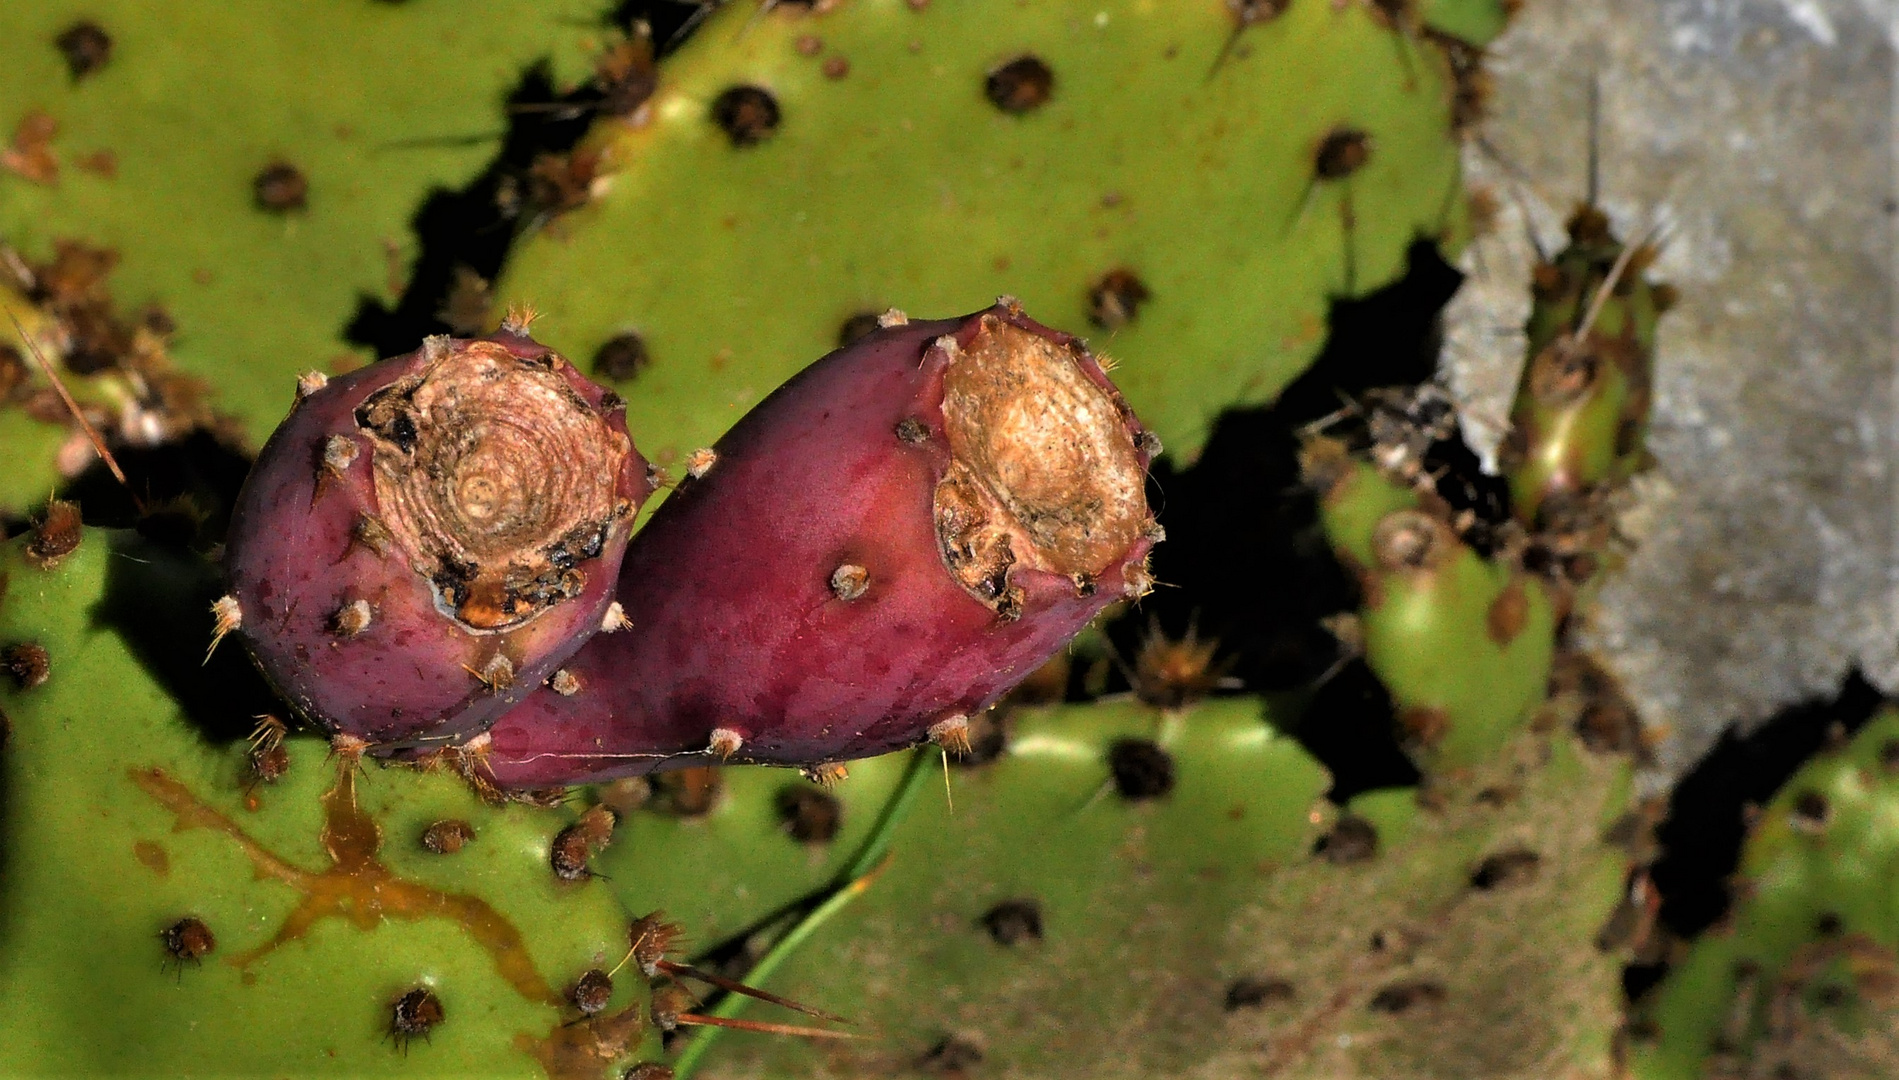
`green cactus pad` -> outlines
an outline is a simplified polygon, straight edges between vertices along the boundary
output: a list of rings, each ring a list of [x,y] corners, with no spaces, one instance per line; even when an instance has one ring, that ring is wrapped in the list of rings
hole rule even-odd
[[[645,1007],[635,978],[617,987],[614,1019],[564,1028],[577,1015],[559,996],[586,968],[616,964],[626,949],[627,918],[603,882],[558,882],[548,864],[549,843],[573,815],[567,811],[483,805],[453,776],[341,765],[320,741],[289,739],[287,772],[271,785],[246,780],[246,745],[210,742],[187,720],[123,635],[104,621],[115,562],[188,578],[189,566],[126,535],[93,531],[56,571],[28,566],[17,540],[0,553],[0,643],[35,642],[47,651],[49,673],[41,686],[0,688],[0,707],[9,721],[4,763],[4,887],[0,889],[0,1009],[0,1071],[10,1075],[425,1075],[604,1076],[611,1056],[586,1053],[588,1039],[637,1041]],[[397,1040],[390,1035],[394,1002],[419,985],[438,994],[446,1019],[426,1036]],[[172,958],[160,934],[189,916],[211,929],[216,948],[196,958]],[[433,854],[420,844],[428,824],[450,817],[471,823],[475,838],[456,855]],[[147,603],[165,598],[155,587],[140,596]]]
[[[666,66],[644,123],[604,122],[576,152],[601,172],[593,201],[520,244],[496,294],[536,305],[547,317],[536,331],[576,358],[629,330],[643,337],[651,365],[620,387],[629,399],[629,425],[662,465],[708,443],[781,381],[836,344],[847,318],[896,306],[919,318],[959,315],[1012,293],[1039,319],[1074,332],[1090,331],[1091,289],[1115,269],[1131,271],[1147,298],[1125,288],[1092,343],[1120,363],[1114,376],[1139,414],[1178,453],[1193,456],[1222,407],[1271,399],[1318,351],[1330,297],[1375,288],[1403,271],[1407,244],[1422,236],[1456,243],[1462,227],[1457,145],[1451,131],[1452,77],[1438,45],[1387,26],[1371,5],[1299,3],[1237,35],[1228,5],[1212,0],[1159,5],[1133,0],[1089,4],[856,0],[817,15],[803,5],[728,4]],[[775,128],[755,116],[742,147],[712,119],[720,94],[739,86],[764,88],[778,107]],[[1030,85],[1012,113],[985,97],[986,76],[1027,55],[1053,73],[1045,103]],[[1335,180],[1315,177],[1328,135],[1365,134],[1368,156],[1339,155]]]
[[[1309,847],[1327,776],[1294,742],[1275,733],[1255,699],[1209,702],[1184,718],[1133,705],[1023,710],[1016,718],[1008,755],[988,767],[950,772],[953,810],[941,787],[924,791],[894,837],[889,868],[770,988],[871,1025],[897,1044],[870,1053],[922,1052],[947,1014],[922,999],[927,987],[949,987],[973,1009],[997,985],[1015,994],[1088,983],[1086,997],[1055,996],[1006,1023],[1034,1030],[1041,1045],[1023,1046],[1025,1068],[1086,1074],[1059,1033],[1098,1030],[1101,1011],[1132,1011],[1153,988],[1125,975],[1131,955],[1146,954],[1145,979],[1190,979],[1194,965],[1177,950],[1190,944],[1197,955],[1217,955],[1227,930],[1220,912],[1237,910],[1269,868],[1299,861]],[[629,909],[662,908],[683,921],[699,947],[773,910],[785,898],[783,880],[823,882],[856,852],[854,832],[817,853],[780,834],[757,806],[794,774],[778,771],[761,780],[730,785],[726,801],[706,820],[681,822],[659,817],[625,834],[645,839],[638,878],[614,877]],[[1168,796],[1132,804],[1117,794],[1104,764],[1111,745],[1120,738],[1154,739],[1172,755],[1179,783]],[[906,754],[851,764],[851,776],[836,787],[848,829],[867,827],[906,765]],[[1003,901],[1036,899],[1049,942],[1064,942],[1058,957],[1037,946],[1005,951],[985,934],[978,920]],[[729,1053],[746,1047],[786,1064],[809,1059],[797,1046],[737,1036],[726,1039]],[[865,963],[806,962],[842,948],[875,956]],[[720,867],[720,891],[700,890],[706,866]],[[1177,913],[1141,921],[1141,911]]]
[[[1506,563],[1482,558],[1454,536],[1448,525],[1424,510],[1422,498],[1369,463],[1345,460],[1320,500],[1321,521],[1342,562],[1359,577],[1364,596],[1361,611],[1365,659],[1391,696],[1408,749],[1421,767],[1435,773],[1467,767],[1491,757],[1543,700],[1556,645],[1555,609],[1541,581]],[[1434,530],[1436,550],[1421,567],[1391,566],[1391,553],[1375,550],[1380,529],[1408,515]]]
[[[765,983],[769,989],[852,1018],[875,1042],[821,1044],[728,1033],[705,1063],[716,1075],[909,1074],[962,1068],[996,1076],[1292,1075],[1297,1076],[1538,1076],[1606,1068],[1618,994],[1615,961],[1589,943],[1619,896],[1627,857],[1600,842],[1603,828],[1627,804],[1627,763],[1580,753],[1571,737],[1524,734],[1420,808],[1415,790],[1367,793],[1351,812],[1378,821],[1376,852],[1312,854],[1339,814],[1319,797],[1327,777],[1295,743],[1273,733],[1257,699],[1216,699],[1173,716],[1133,704],[1028,708],[1015,713],[1009,749],[993,764],[952,773],[954,804],[927,788],[893,834],[888,865]],[[703,949],[778,907],[786,880],[824,881],[857,852],[856,833],[815,852],[784,835],[765,808],[785,778],[733,768],[720,807],[696,822],[636,813],[623,836],[642,838],[638,878],[614,878],[630,908],[665,907]],[[1175,784],[1169,793],[1135,801],[1123,795],[1108,762],[1124,739],[1151,739],[1170,755]],[[907,763],[901,755],[854,764],[838,788],[847,829],[867,824]],[[1531,846],[1537,856],[1525,879],[1471,886],[1491,856]],[[1393,1015],[1386,990],[1426,982],[1448,996]],[[783,1019],[753,1002],[747,1018]],[[717,866],[717,891],[695,888]]]
[[[1629,250],[1611,234],[1602,212],[1584,206],[1570,221],[1571,243],[1550,262],[1537,268],[1532,311],[1526,327],[1529,357],[1512,411],[1512,430],[1501,452],[1503,471],[1510,484],[1513,511],[1527,527],[1561,525],[1543,519],[1546,503],[1558,495],[1582,496],[1626,479],[1647,463],[1645,440],[1649,418],[1656,323],[1667,304],[1665,288],[1645,280],[1642,267],[1653,255],[1652,248]],[[1576,342],[1570,338],[1593,313],[1588,333]],[[1602,288],[1612,272],[1618,274],[1615,286],[1604,294]]]
[[[1274,733],[1253,698],[1203,704],[1188,721],[1165,719],[1145,706],[1023,710],[1008,757],[999,769],[952,770],[928,804],[943,812],[946,838],[963,832],[962,816],[979,813],[986,831],[1004,825],[987,806],[996,790],[1009,792],[1016,807],[999,842],[1045,847],[1058,835],[1098,836],[1113,831],[1125,810],[1102,785],[1100,762],[1109,742],[1120,736],[1158,738],[1184,761],[1204,759],[1215,778],[1171,798],[1167,828],[1183,831],[1179,845],[1229,849],[1220,859],[1280,860],[1304,849],[1306,812],[1328,783],[1323,771],[1292,741]],[[726,791],[712,814],[687,821],[651,813],[635,814],[621,826],[626,842],[604,853],[596,865],[613,880],[629,910],[663,909],[687,921],[698,945],[724,936],[830,880],[857,849],[905,766],[905,754],[850,763],[848,778],[831,790],[842,801],[843,829],[833,843],[813,848],[786,836],[773,803],[779,790],[806,782],[787,769],[722,769]],[[1227,816],[1234,806],[1253,807],[1254,823],[1239,827]],[[1022,869],[1056,876],[1077,868],[1066,863],[1040,868],[1025,863]],[[1206,802],[1255,787],[1259,789],[1233,805]],[[717,860],[703,859],[707,843],[732,850]],[[1217,829],[1219,844],[1202,834],[1190,843],[1187,835]],[[950,881],[957,875],[940,867],[930,872]],[[756,837],[779,832],[778,841],[760,844]]]
[[[1513,3],[1495,3],[1483,0],[1421,0],[1417,6],[1419,22],[1432,30],[1458,38],[1472,45],[1485,46],[1505,29]]]
[[[180,328],[173,356],[181,369],[212,384],[215,407],[238,417],[254,446],[261,443],[291,401],[296,373],[362,359],[341,337],[362,296],[394,301],[416,252],[411,220],[431,190],[462,185],[491,160],[506,122],[502,101],[530,64],[549,58],[557,78],[579,81],[603,4],[598,0],[480,0],[474,3],[223,4],[57,1],[0,6],[0,134],[38,110],[59,125],[50,147],[60,167],[55,184],[41,185],[0,169],[0,237],[34,261],[49,258],[55,240],[73,239],[119,251],[111,286],[121,312],[161,304]],[[84,16],[112,39],[109,62],[81,80],[72,77],[54,39]],[[263,169],[281,160],[308,178],[307,207],[279,213],[259,207],[252,183]],[[113,156],[112,176],[78,163],[104,150]],[[53,474],[35,470],[26,495],[42,499]],[[0,491],[0,508],[19,509],[16,490]]]
[[[1642,1006],[1631,1058],[1633,1074],[1646,1080],[1671,1080],[1712,1074],[1769,1076],[1782,1066],[1799,1076],[1888,1077],[1899,1058],[1899,915],[1899,709],[1886,708],[1840,750],[1825,752],[1796,773],[1760,814],[1744,847],[1731,914],[1696,942]]]

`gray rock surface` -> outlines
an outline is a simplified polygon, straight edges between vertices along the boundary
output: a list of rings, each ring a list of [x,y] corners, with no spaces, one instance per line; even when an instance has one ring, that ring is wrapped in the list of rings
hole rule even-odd
[[[1587,190],[1590,76],[1600,80],[1600,201],[1625,237],[1655,227],[1667,245],[1654,274],[1681,287],[1682,301],[1660,329],[1653,449],[1660,466],[1638,489],[1624,527],[1640,544],[1606,594],[1588,638],[1624,680],[1658,739],[1657,785],[1688,768],[1730,724],[1753,725],[1788,703],[1832,694],[1855,666],[1882,689],[1899,692],[1899,472],[1899,359],[1895,355],[1895,9],[1881,0],[1531,0],[1493,50],[1494,111],[1466,156],[1474,179],[1493,187],[1503,211],[1493,232],[1468,249],[1464,267],[1472,276],[1450,311],[1444,377],[1468,406],[1467,435],[1481,450],[1494,447],[1521,362],[1532,230],[1547,251],[1562,244],[1562,220]]]

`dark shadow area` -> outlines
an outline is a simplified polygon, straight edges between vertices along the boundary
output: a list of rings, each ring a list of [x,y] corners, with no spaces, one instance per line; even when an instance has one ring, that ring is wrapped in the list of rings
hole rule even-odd
[[[1152,616],[1176,638],[1195,620],[1202,638],[1218,638],[1234,675],[1252,692],[1300,689],[1330,673],[1295,735],[1334,774],[1333,798],[1342,800],[1365,789],[1415,783],[1419,774],[1396,746],[1389,699],[1362,662],[1341,663],[1341,646],[1319,620],[1356,607],[1357,588],[1334,560],[1318,524],[1316,499],[1302,483],[1296,458],[1298,431],[1374,387],[1420,384],[1433,376],[1440,339],[1439,314],[1463,278],[1427,240],[1412,244],[1404,278],[1363,298],[1335,301],[1330,312],[1328,340],[1317,360],[1269,407],[1230,411],[1219,420],[1198,462],[1183,470],[1167,458],[1154,467],[1149,493],[1170,538],[1156,549],[1154,572],[1161,585],[1135,611],[1109,628],[1119,654],[1133,657]],[[1443,447],[1448,477],[1476,477],[1476,461],[1460,442]]]
[[[433,191],[412,220],[420,251],[402,295],[392,309],[376,297],[363,296],[343,334],[350,343],[373,347],[379,356],[397,355],[414,349],[424,336],[453,332],[440,316],[460,275],[469,271],[490,283],[497,277],[518,233],[537,224],[538,212],[532,204],[533,168],[538,157],[570,151],[592,127],[604,96],[602,89],[590,83],[566,93],[558,92],[544,63],[531,68],[509,94],[501,113],[507,122],[495,157],[481,174],[461,189]],[[665,0],[628,0],[617,7],[608,21],[625,32],[641,21],[651,28],[657,53],[662,56],[680,44],[711,8]],[[402,153],[399,146],[385,152]]]
[[[675,50],[717,6],[715,0],[702,3],[685,0],[622,0],[609,16],[609,22],[625,30],[643,21],[650,27],[658,55],[663,56]]]
[[[112,535],[113,548],[101,599],[90,615],[93,625],[119,633],[142,666],[175,699],[188,722],[208,740],[221,744],[250,735],[260,713],[282,713],[282,705],[234,640],[227,640],[206,660],[214,623],[209,605],[223,592],[217,569],[200,556],[174,546],[156,543],[127,532]]]
[[[517,232],[521,195],[530,169],[538,155],[567,151],[584,135],[593,119],[590,105],[599,99],[598,91],[588,86],[564,96],[556,92],[544,63],[529,70],[505,100],[507,123],[496,158],[472,183],[458,190],[437,190],[427,198],[411,223],[419,242],[419,254],[402,295],[392,309],[376,298],[364,295],[344,335],[351,343],[372,346],[380,357],[412,351],[425,335],[452,333],[440,316],[461,267],[491,282],[499,271]]]
[[[1656,831],[1662,856],[1651,868],[1651,879],[1660,894],[1659,928],[1684,939],[1703,933],[1730,909],[1729,877],[1737,870],[1746,833],[1745,807],[1767,803],[1797,770],[1840,737],[1849,737],[1869,720],[1884,698],[1856,671],[1847,678],[1836,698],[1792,705],[1746,736],[1729,732],[1699,764],[1676,784],[1669,799],[1667,815]],[[1666,973],[1666,965],[1632,965],[1624,971],[1624,987],[1632,1001],[1654,985]]]
[[[155,543],[204,550],[221,541],[228,526],[231,510],[251,464],[250,459],[202,430],[178,442],[151,449],[124,448],[113,451],[130,485],[121,485],[103,463],[97,461],[60,491],[60,498],[78,502],[86,525],[114,529],[135,529]]]
[[[1363,660],[1352,660],[1343,665],[1313,696],[1294,735],[1311,754],[1327,766],[1334,779],[1326,797],[1341,805],[1358,794],[1381,788],[1416,785],[1421,778],[1417,768],[1399,747],[1395,734],[1395,711],[1384,687]]]

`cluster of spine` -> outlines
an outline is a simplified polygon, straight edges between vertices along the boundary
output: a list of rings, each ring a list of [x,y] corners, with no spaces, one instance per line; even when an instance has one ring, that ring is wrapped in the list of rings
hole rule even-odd
[[[229,444],[237,439],[231,419],[214,412],[205,383],[178,370],[169,353],[177,329],[171,316],[157,304],[131,315],[117,311],[107,282],[120,257],[115,251],[72,241],[58,242],[50,259],[33,262],[0,241],[0,438],[21,466],[0,477],[0,513],[15,514],[44,498],[48,486],[73,477],[96,461],[96,445],[137,452],[177,443],[203,431]],[[58,387],[43,373],[42,364],[62,373]]]

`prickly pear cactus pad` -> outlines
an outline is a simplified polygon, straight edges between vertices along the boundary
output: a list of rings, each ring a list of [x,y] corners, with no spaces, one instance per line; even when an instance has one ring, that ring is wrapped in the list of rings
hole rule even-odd
[[[1322,437],[1309,441],[1303,452],[1308,479],[1319,489],[1321,519],[1340,560],[1360,578],[1364,601],[1360,613],[1365,658],[1393,698],[1402,739],[1420,766],[1431,770],[1460,769],[1487,759],[1542,702],[1557,640],[1553,607],[1540,581],[1506,560],[1483,559],[1460,539],[1447,516],[1429,500],[1372,465],[1351,457],[1341,444]]]
[[[1768,1076],[1887,1077],[1899,1063],[1899,920],[1899,842],[1899,709],[1887,707],[1844,746],[1825,752],[1796,773],[1753,822],[1736,879],[1734,909],[1724,921],[1700,939],[1639,1010],[1631,1052],[1634,1075],[1649,1080],[1704,1076]]]
[[[1531,354],[1512,410],[1512,427],[1500,450],[1500,463],[1511,484],[1512,508],[1526,527],[1551,529],[1576,528],[1591,495],[1624,480],[1647,464],[1646,435],[1651,405],[1656,321],[1672,302],[1673,287],[1645,280],[1645,268],[1656,258],[1656,249],[1645,244],[1630,248],[1612,234],[1606,214],[1593,206],[1578,207],[1568,223],[1571,244],[1534,271],[1534,303],[1526,330]]]
[[[531,64],[545,57],[560,80],[578,81],[599,38],[600,0],[484,0],[469,4],[408,3],[275,4],[58,2],[7,3],[0,11],[0,132],[38,131],[33,154],[13,153],[0,171],[0,236],[33,264],[52,258],[56,242],[74,239],[118,254],[111,285],[124,312],[158,304],[177,329],[175,358],[181,369],[215,385],[216,407],[239,417],[254,447],[282,417],[297,372],[356,358],[341,336],[362,296],[390,298],[401,291],[415,250],[410,221],[431,189],[463,184],[491,158],[506,122],[503,99]],[[75,54],[59,41],[82,24],[96,30],[106,46]]]
[[[1420,801],[1413,788],[1368,793],[1342,815],[1319,798],[1328,778],[1296,744],[1274,732],[1258,699],[1221,699],[1171,714],[1133,704],[1020,709],[1013,717],[1008,749],[993,763],[952,770],[953,803],[926,788],[894,835],[887,864],[850,905],[817,930],[768,983],[769,989],[846,1014],[877,1041],[817,1045],[727,1036],[705,1061],[709,1075],[899,1075],[953,1071],[999,1076],[1089,1075],[1500,1076],[1605,1075],[1616,1014],[1616,961],[1591,942],[1615,905],[1628,859],[1602,838],[1627,797],[1627,762],[1583,753],[1569,734],[1522,734],[1478,771]],[[711,947],[732,941],[845,864],[906,763],[901,755],[860,762],[830,791],[840,832],[815,841],[784,791],[819,791],[789,777],[731,768],[710,812],[691,820],[643,810],[626,820],[625,843],[599,861],[631,908],[665,907],[709,958],[743,956]]]
[[[604,121],[572,157],[596,177],[593,199],[520,244],[497,292],[540,305],[556,348],[585,357],[632,333],[643,345],[644,369],[626,386],[630,426],[664,465],[705,444],[818,351],[834,346],[848,321],[895,305],[923,318],[970,310],[1008,292],[1053,325],[1078,332],[1093,324],[1132,405],[1175,451],[1192,455],[1221,407],[1270,399],[1318,350],[1329,297],[1376,287],[1402,271],[1406,246],[1420,236],[1458,242],[1462,201],[1451,111],[1455,85],[1442,47],[1389,5],[1177,3],[853,0],[842,4],[727,4],[662,70],[658,93],[633,119]]]
[[[141,662],[132,642],[101,615],[113,606],[114,563],[155,576],[196,572],[164,552],[119,534],[90,531],[56,569],[44,570],[25,559],[26,537],[0,551],[0,644],[38,649],[37,678],[5,680],[0,693],[6,724],[0,978],[0,1071],[6,1074],[602,1076],[643,1034],[644,992],[624,978],[610,1009],[585,1024],[563,995],[587,968],[610,968],[626,951],[628,920],[602,881],[561,882],[549,867],[549,847],[573,813],[522,806],[483,806],[456,777],[348,764],[315,739],[209,742]],[[465,850],[423,840],[437,822],[455,822]]]

